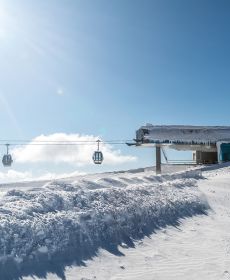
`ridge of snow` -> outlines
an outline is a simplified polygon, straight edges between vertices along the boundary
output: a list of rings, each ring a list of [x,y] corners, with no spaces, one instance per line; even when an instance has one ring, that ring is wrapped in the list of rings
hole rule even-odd
[[[0,200],[0,271],[5,270],[8,265],[19,274],[23,267],[23,271],[34,269],[34,265],[38,265],[41,260],[46,259],[46,261],[58,260],[62,262],[69,261],[81,261],[94,255],[100,247],[105,248],[110,251],[117,253],[117,245],[124,243],[131,247],[133,240],[141,238],[151,233],[157,228],[170,224],[177,224],[179,218],[204,213],[208,206],[206,201],[196,186],[196,180],[202,177],[199,170],[193,170],[169,175],[155,176],[150,172],[145,172],[138,174],[115,174],[110,176],[100,177],[90,181],[85,178],[81,178],[71,184],[64,182],[53,182],[41,188],[37,188],[25,191],[14,189],[7,192]]]

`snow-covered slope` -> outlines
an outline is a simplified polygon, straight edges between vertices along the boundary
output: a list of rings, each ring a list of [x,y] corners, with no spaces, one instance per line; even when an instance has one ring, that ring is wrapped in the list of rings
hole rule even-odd
[[[197,179],[202,178],[199,169],[160,176],[153,175],[152,171],[146,171],[138,172],[100,174],[89,177],[83,176],[70,180],[66,180],[47,183],[41,187],[36,184],[34,188],[23,190],[16,187],[3,194],[0,199],[0,279],[11,279],[25,275],[33,275],[45,278],[48,272],[56,273],[60,278],[65,279],[65,265],[80,264],[96,254],[99,248],[103,248],[116,255],[121,255],[117,245],[133,247],[134,241],[152,233],[156,229],[169,225],[177,225],[179,218],[205,213],[208,207],[206,200],[197,187]]]
[[[119,247],[123,256],[115,256],[104,250],[100,250],[98,256],[93,259],[86,262],[86,266],[67,268],[65,275],[67,280],[83,279],[91,280],[95,279],[106,280],[167,280],[230,280],[230,185],[230,167],[226,167],[221,169],[215,168],[205,168],[202,173],[205,178],[198,181],[198,187],[205,195],[210,206],[207,215],[196,215],[189,218],[181,219],[179,227],[169,226],[161,230],[157,230],[154,234],[139,241],[135,242],[135,248]],[[49,274],[48,280],[57,280],[54,274]]]

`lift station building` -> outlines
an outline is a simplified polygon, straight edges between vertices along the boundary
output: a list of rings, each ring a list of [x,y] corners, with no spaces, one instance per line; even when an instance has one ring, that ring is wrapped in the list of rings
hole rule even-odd
[[[181,151],[193,151],[193,159],[196,164],[210,164],[230,161],[230,126],[195,126],[173,125],[154,125],[148,124],[141,127],[136,131],[135,145],[137,146],[156,147],[156,169],[157,173],[161,173],[161,148],[165,147]]]

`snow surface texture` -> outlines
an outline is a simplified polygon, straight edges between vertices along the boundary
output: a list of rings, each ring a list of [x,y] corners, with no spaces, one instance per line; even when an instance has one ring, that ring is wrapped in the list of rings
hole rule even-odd
[[[141,140],[141,139],[156,143],[156,142],[165,143],[166,140],[170,143],[175,143],[196,144],[215,144],[219,141],[223,141],[227,140],[230,141],[230,127],[216,126],[173,126],[175,125],[167,126],[159,126],[147,125],[141,127],[137,132],[137,139]],[[149,133],[143,134],[142,129],[143,130]]]
[[[202,168],[202,174],[206,180],[198,180],[198,187],[205,195],[211,208],[208,212],[208,215],[197,215],[181,220],[179,227],[169,226],[156,231],[156,233],[139,241],[135,242],[135,248],[118,247],[125,256],[116,256],[102,249],[99,252],[98,256],[90,260],[86,261],[86,266],[75,266],[66,268],[66,276],[67,280],[85,279],[90,280],[96,279],[103,280],[189,280],[230,280],[230,195],[229,191],[230,185],[230,166],[222,168],[225,165],[217,165],[212,168]],[[47,280],[57,280],[59,279],[50,273]],[[22,280],[32,280],[32,278],[26,278]]]
[[[14,189],[9,191],[0,198],[0,279],[18,279],[24,275],[34,275],[45,278],[48,272],[56,273],[60,278],[65,279],[65,267],[74,263],[83,264],[85,260],[97,254],[99,248],[103,248],[114,254],[119,255],[118,245],[126,244],[129,248],[134,246],[134,241],[152,233],[158,228],[168,225],[178,225],[179,218],[205,213],[208,205],[204,197],[196,185],[198,179],[202,178],[199,169],[155,177],[152,172],[132,173],[115,173],[108,176],[99,175],[92,180],[87,180],[87,176],[80,178],[71,184],[64,181],[53,182],[42,187],[33,188],[25,191]]]

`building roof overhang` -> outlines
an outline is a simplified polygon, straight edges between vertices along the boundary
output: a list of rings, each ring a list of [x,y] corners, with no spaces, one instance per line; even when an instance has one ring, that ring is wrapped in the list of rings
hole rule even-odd
[[[230,126],[196,126],[174,125],[156,126],[147,124],[136,131],[136,136],[135,143],[132,145],[149,147],[158,145],[167,147],[178,150],[189,150],[212,151],[216,151],[217,143],[221,141],[230,141]]]

